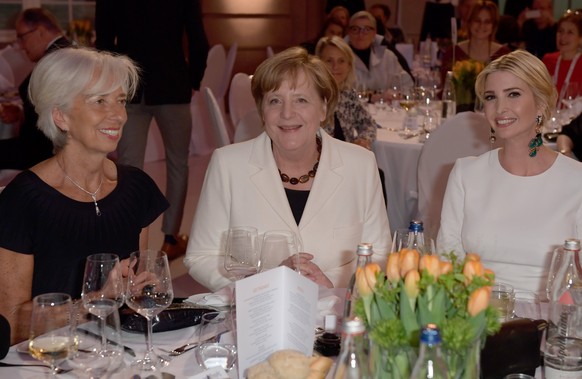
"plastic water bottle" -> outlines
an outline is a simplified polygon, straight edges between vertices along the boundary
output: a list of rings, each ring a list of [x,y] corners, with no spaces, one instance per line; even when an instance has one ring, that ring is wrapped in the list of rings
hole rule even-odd
[[[430,253],[425,244],[424,233],[424,229],[423,222],[419,220],[412,220],[409,226],[408,241],[405,247],[408,249],[415,249],[421,254]]]
[[[453,78],[453,71],[448,71],[446,75],[445,80],[443,87],[442,98],[442,119],[448,119],[456,114],[456,98],[454,85]]]
[[[549,323],[546,340],[544,359],[545,379],[568,378],[582,378],[582,285],[581,248],[580,241],[576,239],[566,239],[564,246],[555,250],[552,258],[546,291],[550,302]]]
[[[349,282],[346,293],[346,297],[344,305],[344,319],[350,318],[354,316],[354,305],[356,301],[360,296],[356,284],[356,274],[357,268],[364,268],[366,264],[370,263],[373,252],[372,244],[368,243],[360,243],[356,251],[357,257],[356,269],[352,275]]]
[[[412,372],[411,379],[448,379],[447,367],[440,350],[441,338],[439,330],[434,324],[429,324],[422,329],[420,339],[420,348],[419,355]]]
[[[333,376],[334,379],[371,379],[368,356],[365,354],[366,334],[365,327],[362,320],[356,318],[347,320],[343,324],[342,341],[342,345]]]

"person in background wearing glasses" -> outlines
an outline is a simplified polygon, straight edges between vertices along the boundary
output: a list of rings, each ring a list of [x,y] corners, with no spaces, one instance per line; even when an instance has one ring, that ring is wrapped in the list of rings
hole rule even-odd
[[[38,116],[27,95],[30,78],[30,74],[19,86],[19,94],[22,104],[8,103],[0,105],[0,118],[3,123],[10,124],[20,123],[19,135],[13,138],[0,140],[0,169],[16,169],[21,170],[29,168],[53,155],[53,143],[36,127]],[[55,17],[47,10],[43,8],[29,8],[18,15],[15,26],[17,37],[17,42],[32,62],[38,62],[43,56],[57,49],[71,46],[71,42],[65,37]]]
[[[361,11],[356,13],[351,17],[348,29],[348,33],[346,40],[354,52],[355,56],[356,85],[372,91],[383,91],[387,89],[390,78],[396,76],[400,76],[402,86],[413,86],[414,83],[412,77],[401,67],[395,54],[382,44],[384,37],[376,34],[376,20],[368,11]]]

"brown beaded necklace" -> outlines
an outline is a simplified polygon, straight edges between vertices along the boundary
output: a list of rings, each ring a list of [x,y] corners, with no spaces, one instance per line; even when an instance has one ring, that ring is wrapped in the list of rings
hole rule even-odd
[[[298,178],[294,177],[289,177],[287,174],[283,173],[278,169],[279,174],[281,178],[282,182],[286,183],[288,182],[292,185],[296,185],[300,183],[305,183],[307,182],[316,175],[319,163],[322,147],[322,143],[320,138],[316,135],[316,142],[318,154],[317,162],[316,162],[311,170],[306,174],[302,175]]]

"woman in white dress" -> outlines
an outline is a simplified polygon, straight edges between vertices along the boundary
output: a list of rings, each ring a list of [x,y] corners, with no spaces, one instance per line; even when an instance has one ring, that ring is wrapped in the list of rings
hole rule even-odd
[[[552,251],[569,237],[582,238],[582,164],[562,155],[543,145],[540,131],[555,106],[557,95],[550,76],[542,62],[528,52],[518,50],[499,58],[486,67],[476,80],[476,94],[484,103],[485,115],[496,137],[502,140],[504,146],[477,157],[466,157],[457,161],[450,175],[444,199],[438,242],[439,251],[473,252],[481,255],[484,265],[495,272],[497,281],[511,284],[517,289],[544,292]]]

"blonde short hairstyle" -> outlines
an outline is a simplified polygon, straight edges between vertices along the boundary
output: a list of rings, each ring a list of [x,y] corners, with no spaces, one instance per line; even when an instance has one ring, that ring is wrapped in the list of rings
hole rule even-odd
[[[257,68],[251,82],[251,89],[261,117],[263,117],[262,107],[265,94],[278,89],[285,80],[290,80],[296,85],[299,73],[303,72],[311,82],[317,92],[324,103],[326,103],[326,118],[325,123],[332,122],[334,112],[338,99],[338,87],[335,79],[328,68],[326,64],[317,57],[309,54],[306,50],[300,47],[291,47],[262,62]]]
[[[478,75],[475,85],[475,92],[478,97],[483,100],[485,89],[485,83],[488,76],[495,72],[507,72],[511,73],[528,84],[533,93],[536,106],[541,109],[544,123],[549,119],[556,105],[557,97],[557,93],[556,89],[544,63],[532,54],[524,50],[517,50],[501,57],[492,62]]]
[[[351,47],[341,38],[337,36],[333,36],[331,37],[322,37],[318,42],[316,46],[315,52],[317,56],[321,58],[323,50],[327,47],[330,46],[337,48],[341,52],[345,58],[350,68],[350,70],[346,79],[342,85],[342,89],[349,88],[353,87],[356,81],[356,77],[354,63],[354,56]]]
[[[368,19],[371,23],[375,30],[376,28],[377,30],[377,22],[374,16],[370,13],[366,11],[359,11],[352,15],[349,22],[349,26],[352,26],[355,20],[360,19]]]

